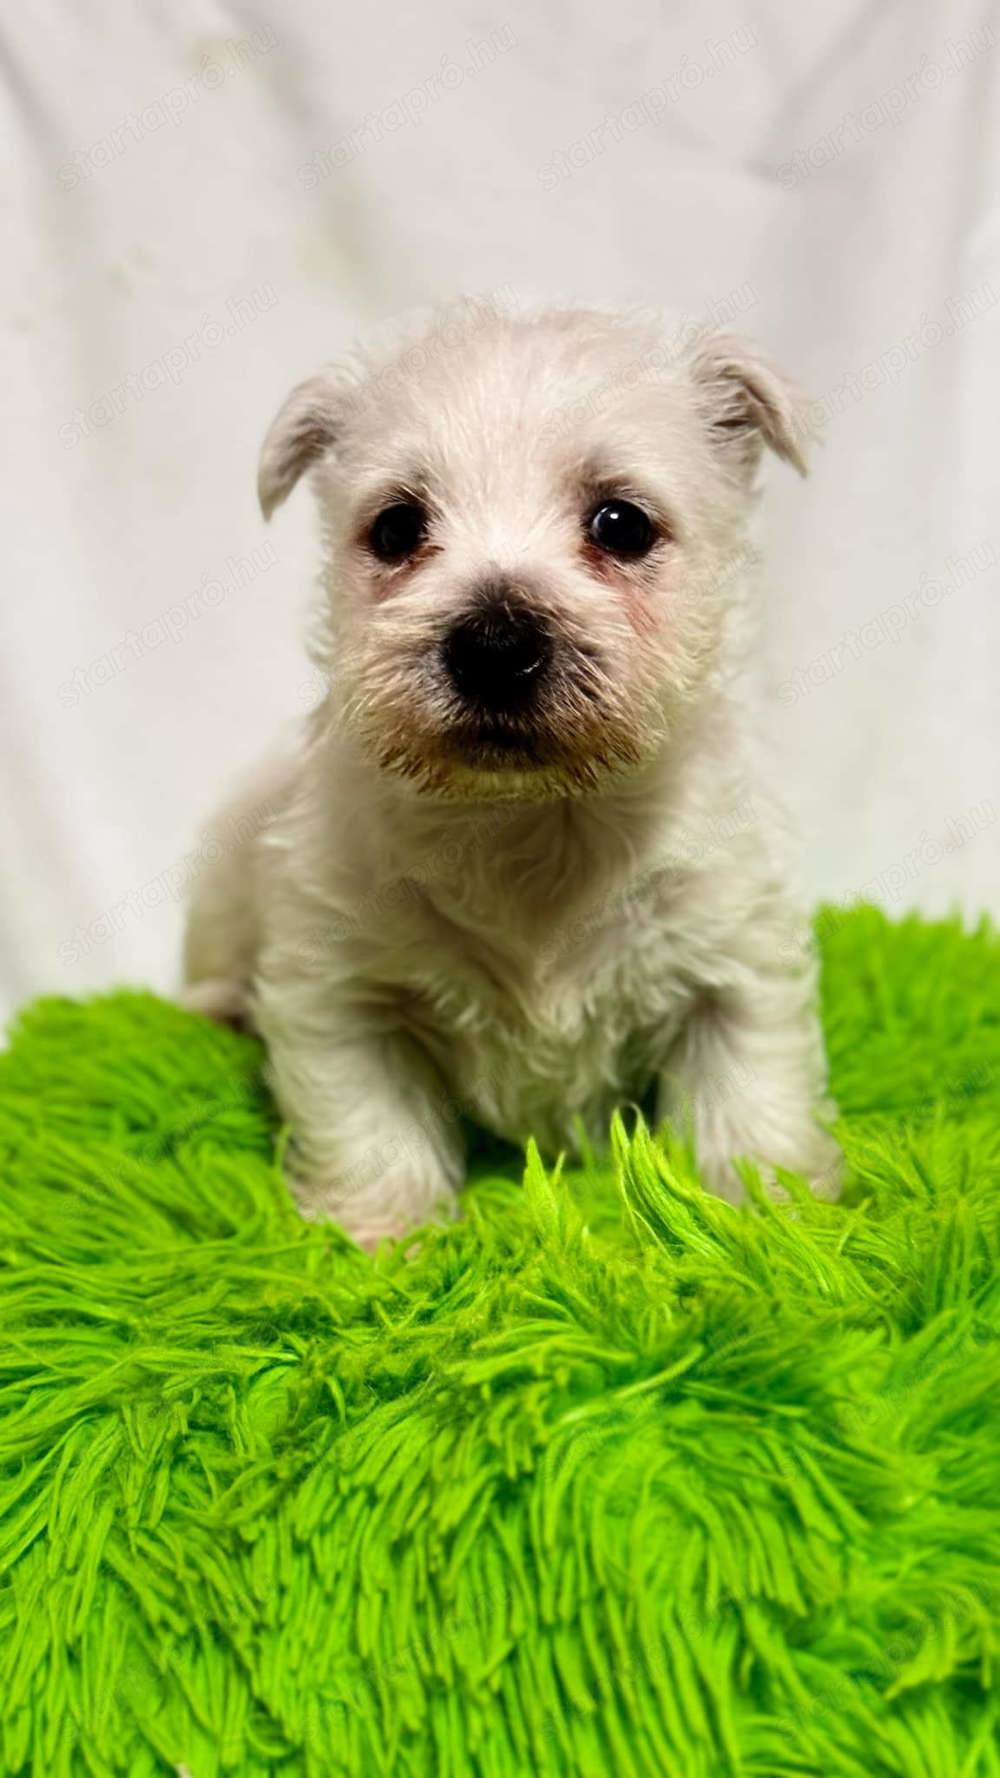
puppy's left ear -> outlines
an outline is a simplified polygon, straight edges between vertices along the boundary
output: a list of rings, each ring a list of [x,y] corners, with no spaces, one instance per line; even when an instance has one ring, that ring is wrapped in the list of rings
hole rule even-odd
[[[273,420],[262,445],[258,471],[258,497],[265,520],[286,499],[304,472],[336,444],[347,397],[346,381],[342,373],[331,367],[326,367],[293,388]]]
[[[755,468],[764,444],[804,475],[807,471],[807,450],[816,438],[805,397],[800,390],[747,342],[733,335],[711,334],[700,336],[693,344],[690,367],[708,425],[720,451],[733,467],[749,476]]]

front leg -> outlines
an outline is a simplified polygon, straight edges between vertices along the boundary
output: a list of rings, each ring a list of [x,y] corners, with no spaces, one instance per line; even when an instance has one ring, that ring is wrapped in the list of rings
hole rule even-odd
[[[815,996],[815,972],[810,955],[799,952],[788,968],[773,960],[737,970],[730,984],[699,989],[660,1080],[658,1111],[693,1139],[703,1181],[711,1191],[735,1203],[744,1192],[733,1162],[744,1157],[768,1167],[778,1166],[805,1176],[817,1197],[834,1198],[839,1192],[839,1149],[819,1120],[825,1083],[825,1058]]]
[[[426,1219],[454,1213],[455,1193],[463,1177],[463,1152],[457,1112],[418,1045],[394,1026],[386,1011],[353,1005],[348,995],[309,982],[269,988],[265,979],[257,992],[257,1024],[268,1046],[270,1076],[278,1103],[292,1130],[291,1163],[293,1193],[304,1216],[334,1218],[363,1246],[373,1248],[384,1235],[397,1236]]]

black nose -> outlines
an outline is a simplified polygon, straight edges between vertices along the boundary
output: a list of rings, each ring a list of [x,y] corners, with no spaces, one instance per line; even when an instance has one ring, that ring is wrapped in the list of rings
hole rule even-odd
[[[552,647],[544,619],[524,606],[504,599],[481,605],[457,621],[445,637],[442,649],[444,666],[454,686],[463,699],[483,711],[495,713],[524,708],[533,699],[551,657]]]

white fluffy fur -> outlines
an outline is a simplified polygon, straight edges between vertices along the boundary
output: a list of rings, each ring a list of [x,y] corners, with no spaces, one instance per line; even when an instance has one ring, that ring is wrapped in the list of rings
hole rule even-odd
[[[741,341],[706,335],[670,350],[651,321],[566,311],[525,317],[464,303],[380,360],[322,372],[295,390],[271,428],[261,456],[260,501],[269,515],[308,468],[321,506],[324,599],[315,652],[329,689],[295,754],[268,766],[216,825],[218,859],[199,880],[185,949],[190,1002],[228,1018],[242,1007],[266,1040],[276,1097],[292,1127],[299,1201],[305,1211],[333,1215],[367,1243],[450,1207],[463,1176],[460,1114],[518,1142],[533,1133],[550,1152],[572,1144],[576,1120],[601,1139],[613,1109],[657,1083],[659,1111],[692,1132],[705,1179],[722,1195],[738,1196],[737,1157],[802,1171],[826,1194],[836,1189],[835,1147],[815,1117],[825,1082],[808,928],[788,907],[773,844],[778,825],[749,770],[746,721],[736,687],[747,550],[745,530],[762,443],[802,468],[804,432],[794,391]],[[441,637],[484,580],[500,574],[545,614],[568,661],[535,764],[481,759],[452,746],[453,708],[435,666]],[[636,499],[663,523],[667,538],[640,564],[603,563],[585,548],[583,517],[594,487]],[[364,547],[365,523],[400,489],[418,494],[433,512],[432,547],[400,569],[381,566]]]

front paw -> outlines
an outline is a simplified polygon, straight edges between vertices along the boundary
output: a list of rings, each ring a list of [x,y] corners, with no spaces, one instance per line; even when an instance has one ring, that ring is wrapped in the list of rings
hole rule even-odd
[[[447,1199],[441,1199],[429,1212],[414,1216],[374,1211],[368,1215],[352,1206],[343,1206],[335,1195],[321,1185],[304,1183],[295,1187],[296,1202],[304,1219],[310,1221],[327,1221],[337,1224],[354,1243],[366,1253],[373,1254],[385,1240],[402,1240],[414,1229],[428,1222],[442,1223],[453,1220],[458,1214],[458,1206],[453,1194]]]
[[[456,1190],[461,1180],[461,1159],[449,1151],[443,1155],[422,1137],[417,1140],[410,1136],[389,1138],[349,1163],[331,1167],[293,1169],[291,1187],[299,1210],[306,1219],[336,1222],[365,1251],[373,1251],[383,1239],[398,1239],[427,1221],[447,1221],[457,1214]]]
[[[709,1140],[695,1143],[700,1177],[709,1191],[731,1203],[743,1202],[745,1190],[736,1162],[750,1161],[761,1174],[769,1195],[780,1201],[788,1196],[777,1177],[778,1169],[804,1177],[813,1196],[822,1201],[835,1201],[840,1195],[843,1160],[839,1146],[829,1132],[817,1123],[810,1122],[795,1134],[729,1130],[721,1141],[716,1131]]]

